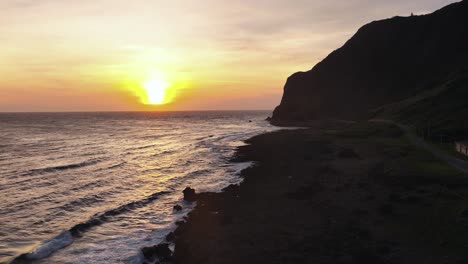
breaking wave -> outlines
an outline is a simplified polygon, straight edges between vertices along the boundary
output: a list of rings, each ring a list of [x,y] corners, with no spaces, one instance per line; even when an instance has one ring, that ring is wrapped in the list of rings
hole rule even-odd
[[[25,253],[19,256],[12,261],[13,264],[27,263],[28,261],[40,259],[47,257],[53,253],[73,243],[74,239],[80,237],[83,233],[92,228],[100,225],[108,221],[111,217],[136,209],[144,206],[156,200],[162,195],[169,193],[167,192],[159,192],[151,195],[144,199],[131,202],[105,212],[97,214],[92,217],[87,221],[76,225],[61,233],[57,236],[45,242],[33,251],[28,253]]]

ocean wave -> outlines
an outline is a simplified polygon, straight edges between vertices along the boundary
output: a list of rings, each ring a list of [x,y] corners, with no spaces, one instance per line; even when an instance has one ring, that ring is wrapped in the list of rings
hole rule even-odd
[[[30,170],[27,174],[40,174],[52,172],[56,171],[60,171],[80,168],[97,164],[98,163],[102,161],[100,160],[90,160],[92,161],[87,161],[83,162],[70,164],[64,165],[54,166],[38,169],[34,169]]]
[[[101,225],[106,222],[112,217],[147,205],[158,199],[162,195],[169,193],[167,192],[158,192],[140,200],[131,202],[105,212],[94,215],[87,221],[76,225],[61,233],[57,236],[45,242],[33,251],[28,253],[25,253],[15,258],[11,263],[16,264],[28,263],[32,260],[42,259],[63,248],[68,246],[73,243],[74,239],[81,237],[83,233],[92,228]]]
[[[103,213],[96,214],[87,221],[76,225],[69,230],[74,237],[80,236],[80,234],[86,231],[91,228],[102,224],[109,220],[109,218],[132,210],[145,206],[157,199],[162,195],[169,193],[167,192],[159,192],[151,195],[141,200],[131,202],[118,207],[114,209],[109,210]]]
[[[174,150],[165,150],[159,153],[156,153],[151,155],[152,157],[159,156],[163,156],[173,154],[178,152]]]
[[[126,164],[128,162],[123,161],[125,162],[121,162],[119,163],[108,167],[107,169],[114,169],[122,166]]]
[[[72,235],[69,231],[66,231],[48,241],[47,241],[39,247],[32,252],[23,254],[14,259],[10,264],[19,264],[28,263],[32,260],[36,260],[44,258],[50,255],[54,252],[58,250],[66,247],[73,243],[74,239]]]
[[[147,140],[155,140],[160,138],[164,136],[162,135],[143,135],[138,137],[140,138],[138,139]]]
[[[105,183],[105,181],[103,180],[96,180],[98,181],[89,182],[83,185],[81,185],[71,188],[70,191],[76,192],[78,191],[87,189],[87,190],[91,189],[95,187],[99,187],[104,185]]]
[[[88,196],[78,198],[74,200],[70,201],[65,204],[58,207],[53,208],[59,211],[67,211],[69,212],[76,211],[77,208],[81,208],[86,207],[91,205],[95,205],[99,203],[101,203],[105,201],[105,196],[109,194],[109,192],[102,192],[102,193],[90,195]]]
[[[120,162],[110,165],[107,167],[102,167],[96,170],[97,171],[105,171],[114,169],[119,168],[127,164],[127,162],[125,161],[121,161],[123,162]]]
[[[197,170],[187,173],[185,176],[185,177],[190,178],[196,177],[204,174],[208,174],[212,173],[212,171],[208,169],[199,169],[201,170]]]
[[[150,145],[146,145],[137,147],[132,147],[127,149],[127,151],[142,150],[150,148],[154,148],[155,147],[160,146],[160,144],[148,144]]]

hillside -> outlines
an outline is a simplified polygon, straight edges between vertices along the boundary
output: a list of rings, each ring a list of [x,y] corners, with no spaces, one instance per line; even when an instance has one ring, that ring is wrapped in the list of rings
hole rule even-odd
[[[468,112],[468,101],[461,99],[466,98],[468,88],[466,80],[468,69],[468,1],[465,0],[445,7],[431,14],[419,16],[399,17],[373,22],[364,26],[342,47],[335,51],[309,71],[296,73],[289,77],[284,89],[284,94],[280,104],[273,113],[273,122],[300,121],[323,119],[363,119],[371,117],[379,107],[380,114],[391,115],[404,121],[424,123],[427,119],[437,117],[438,126],[457,124],[459,130],[464,130],[463,125],[459,125],[459,118]],[[394,105],[394,109],[389,113],[382,106]]]
[[[443,83],[437,86],[433,89],[393,104],[386,105],[380,108],[375,111],[375,116],[379,118],[393,119],[405,124],[412,126],[421,136],[428,137],[436,141],[449,142],[466,139],[468,135],[468,73],[461,73]]]

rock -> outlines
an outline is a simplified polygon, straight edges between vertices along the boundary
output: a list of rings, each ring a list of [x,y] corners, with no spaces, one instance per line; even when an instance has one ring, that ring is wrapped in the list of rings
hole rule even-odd
[[[264,120],[267,121],[272,121],[272,118],[270,117],[268,117]]]
[[[381,246],[377,248],[377,253],[382,256],[385,255],[387,255],[391,253],[391,248],[388,246],[383,245],[385,246]]]
[[[228,193],[233,195],[237,195],[239,191],[239,185],[236,185],[232,184],[228,186],[223,189],[223,192]]]
[[[380,208],[379,206],[379,211],[380,213],[385,215],[392,214],[394,212],[394,208],[392,204],[387,204],[389,203],[385,204],[383,204]]]
[[[372,249],[368,248],[357,248],[359,249],[355,249],[352,253],[353,262],[351,263],[368,264],[377,264],[384,263],[384,262],[380,256],[374,252],[373,251]]]
[[[364,209],[359,208],[355,209],[351,212],[353,212],[353,214],[360,216],[367,215],[368,213],[369,212],[365,209]]]
[[[221,220],[221,224],[224,225],[228,225],[233,223],[233,217],[230,215],[226,215],[226,214],[222,216]]]
[[[185,188],[183,192],[184,196],[184,200],[192,202],[196,200],[196,194],[195,190],[189,187]]]
[[[346,256],[341,256],[337,257],[336,262],[336,264],[348,264],[353,263],[353,258],[350,256],[348,255],[344,255]]]
[[[460,214],[460,216],[464,218],[468,218],[468,209],[463,210]]]
[[[173,208],[174,211],[178,212],[182,210],[183,209],[182,206],[181,206],[177,204],[177,206],[176,204]]]
[[[403,202],[408,203],[418,203],[420,200],[420,198],[415,196],[410,195],[408,196],[404,199],[403,198]]]
[[[344,159],[359,159],[359,157],[357,153],[352,149],[348,148],[345,148],[338,153],[338,157]]]
[[[175,234],[174,232],[170,232],[166,237],[166,241],[169,241],[170,242],[174,240],[175,238]]]
[[[156,260],[156,258],[160,260],[161,261],[165,261],[170,260],[172,256],[172,252],[169,248],[169,244],[167,243],[163,243],[155,246],[150,247],[146,247],[142,249],[142,252],[144,256],[147,260],[152,261]]]
[[[389,194],[389,201],[394,202],[400,202],[402,200],[400,196],[400,195],[394,193],[390,193],[392,194]]]

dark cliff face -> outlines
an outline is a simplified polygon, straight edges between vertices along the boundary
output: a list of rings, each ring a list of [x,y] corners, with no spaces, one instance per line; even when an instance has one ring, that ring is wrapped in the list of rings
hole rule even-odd
[[[298,121],[335,118],[346,119],[368,118],[371,110],[383,105],[405,99],[445,81],[453,75],[468,68],[468,0],[448,6],[431,14],[422,16],[399,17],[373,22],[364,26],[341,48],[333,52],[310,71],[296,73],[287,79],[281,104],[274,110],[273,121]]]

